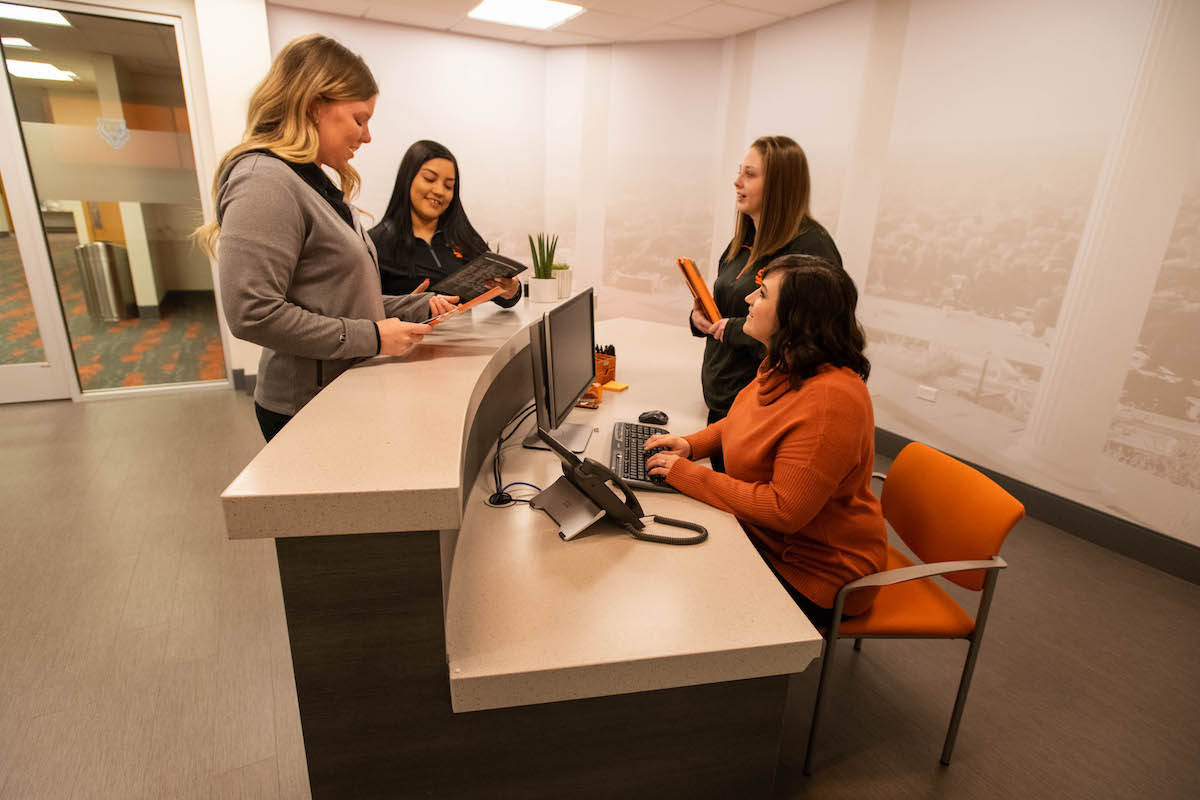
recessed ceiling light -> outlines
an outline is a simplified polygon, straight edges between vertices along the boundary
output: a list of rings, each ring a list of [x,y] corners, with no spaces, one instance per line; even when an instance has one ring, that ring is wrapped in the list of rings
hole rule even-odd
[[[544,30],[554,27],[574,17],[584,10],[581,6],[550,0],[484,0],[480,4],[468,13],[468,17],[503,24],[533,29]]]
[[[0,40],[0,44],[6,47],[29,49],[37,50],[31,44],[22,38],[16,37],[2,37]]]
[[[6,3],[0,3],[0,18],[3,18],[62,26],[70,26],[70,24],[62,14],[55,10],[30,7]]]
[[[40,62],[7,59],[6,64],[9,73],[15,77],[32,79],[62,81],[73,81],[72,73],[63,71],[51,64]]]

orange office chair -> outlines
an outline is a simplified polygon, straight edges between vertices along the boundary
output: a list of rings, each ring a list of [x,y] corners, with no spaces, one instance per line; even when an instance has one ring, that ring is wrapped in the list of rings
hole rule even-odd
[[[884,517],[905,543],[924,563],[917,565],[889,545],[887,570],[846,583],[836,596],[831,624],[826,634],[822,664],[803,770],[810,776],[814,744],[833,660],[833,648],[839,638],[855,638],[855,650],[860,650],[863,638],[966,638],[970,643],[940,763],[948,766],[978,654],[999,570],[1008,565],[997,555],[1007,535],[1024,515],[1023,505],[979,471],[921,443],[909,443],[895,459],[888,474],[873,475],[885,480],[881,500]],[[974,621],[930,576],[941,574],[964,588],[983,592]],[[844,620],[840,619],[846,594],[863,587],[881,587],[869,612]]]

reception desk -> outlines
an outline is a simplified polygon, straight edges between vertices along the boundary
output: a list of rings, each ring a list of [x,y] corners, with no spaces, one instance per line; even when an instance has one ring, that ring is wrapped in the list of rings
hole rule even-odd
[[[495,490],[491,468],[498,434],[533,398],[527,327],[548,307],[525,303],[510,311],[488,306],[440,327],[408,359],[375,358],[343,374],[301,411],[224,492],[223,499],[230,537],[275,537],[313,797],[684,797],[771,796],[788,674],[803,671],[820,652],[821,638],[775,580],[732,516],[678,494],[639,493],[645,512],[701,522],[711,533],[702,545],[679,547],[643,542],[604,520],[569,543],[559,540],[556,523],[526,505],[492,509],[483,500]],[[706,411],[698,392],[702,343],[683,328],[629,319],[598,323],[597,341],[617,348],[617,377],[631,389],[606,395],[599,410],[575,409],[570,419],[596,428],[585,455],[607,463],[611,423],[654,407],[670,413],[672,430],[684,434],[703,426]],[[547,487],[562,471],[551,453],[519,447],[532,418],[503,446],[503,479]]]

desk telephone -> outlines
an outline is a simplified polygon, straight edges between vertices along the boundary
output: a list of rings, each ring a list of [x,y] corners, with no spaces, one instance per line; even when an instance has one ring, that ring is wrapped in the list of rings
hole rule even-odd
[[[699,524],[653,515],[647,517],[633,491],[626,482],[606,465],[589,457],[582,461],[539,426],[538,435],[558,457],[562,463],[563,476],[531,501],[530,506],[546,511],[560,526],[559,536],[566,542],[607,514],[636,538],[647,541],[680,545],[699,544],[707,539],[708,531]],[[663,536],[646,532],[646,520],[696,531],[696,535],[681,537]],[[623,500],[606,484],[611,480],[624,494]]]

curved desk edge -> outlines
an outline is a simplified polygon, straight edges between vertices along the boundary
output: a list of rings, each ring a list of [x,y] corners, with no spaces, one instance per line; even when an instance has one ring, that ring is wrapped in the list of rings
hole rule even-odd
[[[442,571],[451,700],[456,712],[534,705],[801,673],[821,653],[821,637],[772,574],[733,514],[677,493],[639,492],[645,513],[698,522],[709,529],[709,540],[697,546],[681,547],[638,541],[607,520],[565,543],[556,535],[557,524],[542,512],[520,507],[493,509],[483,503],[491,488],[491,476],[478,471],[458,531],[443,531]],[[674,326],[632,320],[611,320],[597,324],[597,340],[617,347],[621,380],[631,385],[629,392],[606,395],[598,410],[574,410],[569,420],[598,428],[584,455],[607,463],[611,425],[646,408],[670,408],[672,430],[682,433],[703,427],[707,411],[698,393],[701,341]],[[547,487],[561,474],[561,465],[551,453],[514,448],[504,451],[504,478]]]
[[[651,691],[725,682],[734,674],[740,680],[803,672],[820,653],[822,645],[819,639],[815,641],[783,644],[707,653],[661,657],[655,660],[654,670],[647,670],[644,661],[629,661],[479,678],[455,678],[452,665],[450,684],[452,707],[457,713]]]
[[[459,527],[465,496],[496,433],[531,396],[528,357],[528,326],[552,305],[529,308],[527,304],[512,310],[482,307],[435,339],[431,336],[410,359],[376,358],[355,366],[326,386],[233,480],[221,495],[228,538],[271,538],[452,529]],[[457,447],[443,432],[457,430]],[[504,383],[505,391],[495,392],[497,382]]]

